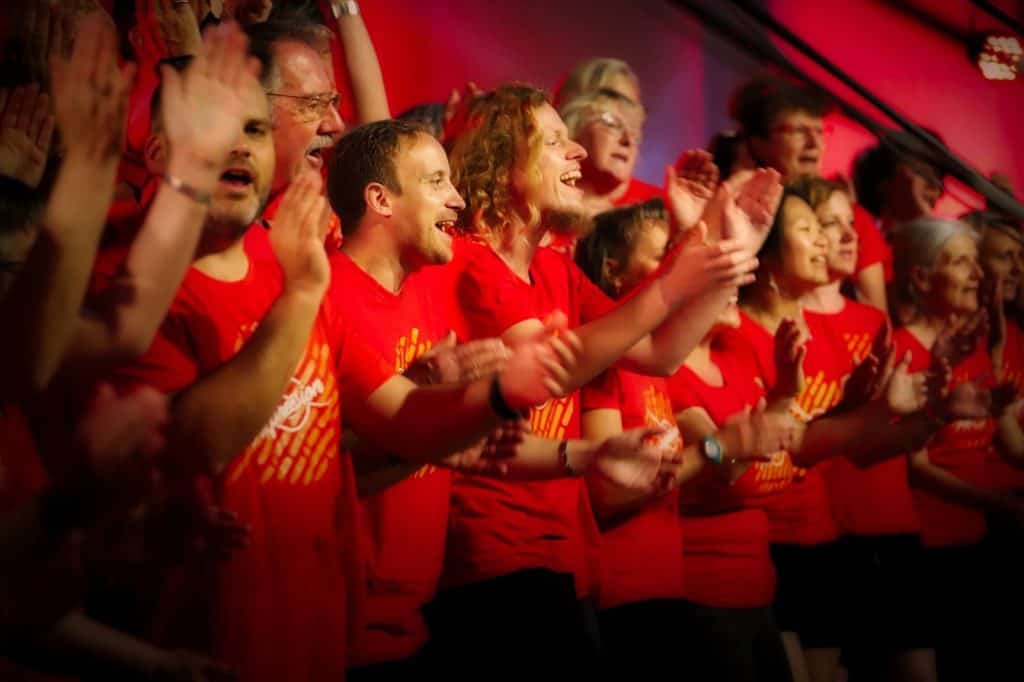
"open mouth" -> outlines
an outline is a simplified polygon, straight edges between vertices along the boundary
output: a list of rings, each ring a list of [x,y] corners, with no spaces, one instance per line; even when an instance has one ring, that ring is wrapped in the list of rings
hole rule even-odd
[[[308,151],[306,154],[306,158],[312,167],[318,170],[322,168],[324,164],[324,148],[320,147]]]
[[[233,167],[224,171],[220,177],[220,185],[234,192],[243,192],[248,190],[254,183],[254,176],[251,170],[243,167]]]
[[[815,256],[811,257],[810,262],[816,265],[823,265],[827,264],[827,260],[826,256],[820,255],[822,256]]]
[[[581,171],[578,169],[561,174],[559,178],[560,182],[572,188],[576,189],[576,184],[582,177]]]
[[[435,222],[435,226],[443,232],[450,233],[454,230],[456,223],[456,219],[447,219]]]

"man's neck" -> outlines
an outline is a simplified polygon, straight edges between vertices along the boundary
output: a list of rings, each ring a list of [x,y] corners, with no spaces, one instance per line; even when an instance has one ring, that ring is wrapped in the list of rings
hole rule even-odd
[[[380,286],[394,294],[398,294],[407,275],[411,272],[411,268],[403,262],[400,250],[390,237],[384,226],[361,225],[358,230],[344,238],[341,250],[361,269],[376,281]]]
[[[520,223],[516,223],[506,227],[496,237],[489,240],[492,248],[495,252],[517,276],[525,282],[530,283],[529,269],[536,251],[547,231],[539,224],[527,225]]]
[[[840,312],[846,306],[846,300],[840,291],[842,280],[838,279],[834,282],[815,288],[800,298],[804,308],[812,312],[823,314],[832,314]]]
[[[244,235],[232,241],[212,235],[204,234],[197,249],[196,258],[192,264],[195,268],[212,279],[227,282],[236,282],[245,278],[249,269],[249,259],[244,247]]]

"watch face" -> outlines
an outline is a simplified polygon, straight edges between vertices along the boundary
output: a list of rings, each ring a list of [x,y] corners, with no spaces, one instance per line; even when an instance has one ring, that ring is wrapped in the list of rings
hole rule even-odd
[[[719,442],[714,437],[706,437],[702,440],[702,444],[706,457],[713,462],[718,463],[721,461],[721,448]]]

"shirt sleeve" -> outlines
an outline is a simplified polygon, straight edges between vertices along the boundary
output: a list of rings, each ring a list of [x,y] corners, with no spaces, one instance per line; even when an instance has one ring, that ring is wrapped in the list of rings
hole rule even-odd
[[[579,268],[575,263],[563,256],[570,271],[570,277],[575,291],[579,297],[580,307],[580,320],[581,324],[600,318],[616,307],[617,303],[596,286]]]
[[[474,260],[466,263],[457,276],[455,287],[459,305],[459,320],[455,327],[462,341],[500,337],[507,329],[525,320],[536,318],[536,314],[522,289],[502,273],[495,272],[487,263]]]
[[[691,382],[691,373],[687,368],[683,367],[671,377],[667,380],[669,394],[673,407],[676,412],[680,412],[686,409],[694,407],[704,407],[704,404],[698,392],[693,386]]]
[[[394,367],[355,331],[348,331],[341,340],[336,364],[342,412],[342,420],[348,422],[361,423],[367,409],[367,398],[371,395],[395,374]]]
[[[854,228],[858,237],[858,252],[856,268],[857,273],[880,262],[884,266],[891,261],[891,251],[881,232],[868,212],[859,205],[854,205]],[[887,274],[887,280],[891,276]]]
[[[135,386],[148,385],[164,393],[173,393],[179,391],[196,382],[200,377],[199,362],[185,317],[172,312],[163,322],[149,350],[131,365],[119,369],[109,378],[119,391],[126,392]]]

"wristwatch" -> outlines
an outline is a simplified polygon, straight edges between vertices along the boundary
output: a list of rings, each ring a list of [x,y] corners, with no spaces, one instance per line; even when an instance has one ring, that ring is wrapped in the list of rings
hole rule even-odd
[[[701,451],[708,460],[717,465],[721,465],[723,461],[723,449],[719,440],[710,434],[699,439]]]
[[[354,0],[330,0],[331,7],[335,20],[345,16],[355,16],[359,15],[359,4]]]

